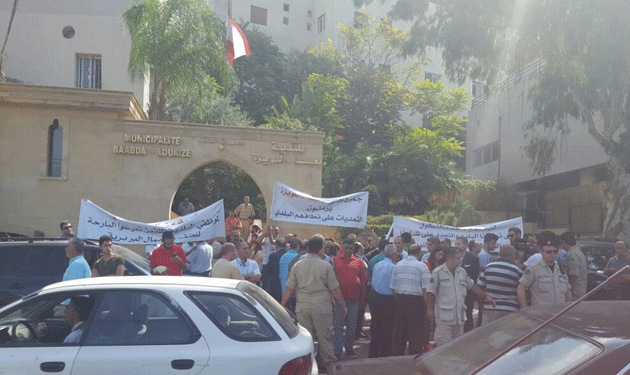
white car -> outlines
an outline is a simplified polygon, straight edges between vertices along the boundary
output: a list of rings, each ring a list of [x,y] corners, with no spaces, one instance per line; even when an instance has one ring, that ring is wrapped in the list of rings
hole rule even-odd
[[[308,374],[317,373],[313,355],[313,341],[307,330],[297,324],[281,305],[260,288],[246,281],[198,277],[163,277],[105,277],[75,280],[53,284],[0,309],[0,374],[35,374],[45,372],[64,374],[243,374]],[[83,332],[75,335],[78,343],[64,343],[71,331],[68,318],[68,304],[79,305],[82,300],[84,323],[75,323],[75,329],[83,328]]]

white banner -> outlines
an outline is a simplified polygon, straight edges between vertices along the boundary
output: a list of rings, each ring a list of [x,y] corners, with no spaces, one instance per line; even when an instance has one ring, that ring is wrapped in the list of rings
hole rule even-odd
[[[365,227],[368,207],[368,192],[362,192],[335,198],[317,198],[296,190],[286,185],[276,182],[270,213],[270,219],[274,220],[305,224],[361,228]]]
[[[522,217],[512,219],[499,222],[484,224],[478,226],[464,227],[456,227],[426,222],[410,218],[395,216],[391,227],[388,236],[399,236],[405,232],[410,232],[415,242],[426,248],[428,238],[433,236],[437,237],[450,239],[453,245],[457,237],[463,236],[471,240],[475,240],[483,245],[483,237],[488,233],[493,233],[499,237],[497,244],[510,244],[510,240],[507,236],[509,227],[518,227],[523,233],[523,224]]]
[[[161,242],[162,233],[169,230],[173,232],[176,243],[211,239],[217,237],[225,237],[225,221],[223,199],[203,209],[182,217],[170,220],[153,223],[143,223],[126,220],[110,213],[88,200],[82,199],[77,234],[78,238],[96,239],[105,234],[111,236],[115,244],[156,244]]]

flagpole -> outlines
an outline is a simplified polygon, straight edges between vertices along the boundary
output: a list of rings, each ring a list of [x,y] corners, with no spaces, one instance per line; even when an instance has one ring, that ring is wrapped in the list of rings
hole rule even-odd
[[[232,18],[232,1],[230,0],[228,0],[228,18]]]

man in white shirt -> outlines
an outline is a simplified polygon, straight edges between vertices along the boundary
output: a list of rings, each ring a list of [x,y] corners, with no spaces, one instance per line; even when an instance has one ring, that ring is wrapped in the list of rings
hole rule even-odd
[[[239,268],[239,271],[245,280],[255,283],[259,282],[261,278],[261,274],[260,269],[257,262],[249,258],[250,252],[251,251],[248,243],[241,239],[236,245],[238,257],[231,262]]]
[[[88,318],[91,312],[93,305],[93,300],[87,297],[70,297],[70,303],[65,307],[64,313],[66,322],[71,326],[71,333],[64,339],[63,343],[70,343],[74,344],[79,342],[83,333],[84,327],[84,323]]]
[[[204,241],[200,241],[192,244],[190,250],[186,252],[187,264],[187,274],[194,276],[204,276],[208,277],[212,268],[211,261],[213,253],[213,248]]]

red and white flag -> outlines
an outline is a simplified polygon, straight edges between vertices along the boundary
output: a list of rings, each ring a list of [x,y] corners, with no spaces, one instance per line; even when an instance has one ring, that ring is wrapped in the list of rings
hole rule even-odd
[[[227,29],[226,48],[229,64],[231,67],[234,60],[241,56],[251,56],[251,51],[248,42],[244,34],[233,18],[229,14],[227,21]]]

